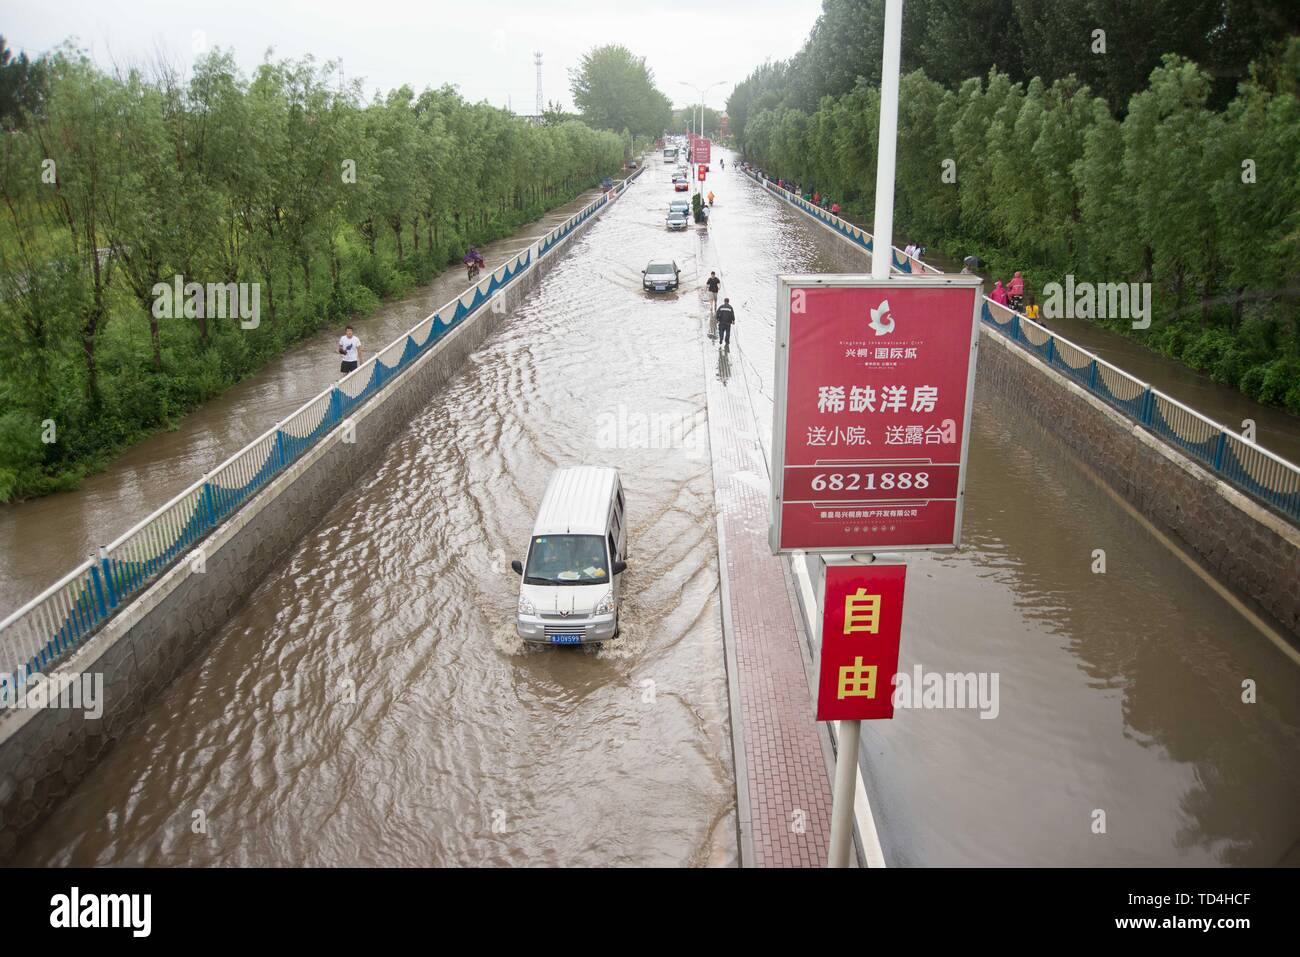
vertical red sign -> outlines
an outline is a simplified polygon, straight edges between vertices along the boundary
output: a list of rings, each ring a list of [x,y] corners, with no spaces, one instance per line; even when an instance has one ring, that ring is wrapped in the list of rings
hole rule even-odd
[[[707,167],[701,164],[698,168],[697,175],[698,180],[702,182],[706,180],[707,172]]]
[[[711,140],[701,137],[697,137],[693,144],[693,161],[697,163],[708,165],[711,161]]]
[[[978,278],[962,276],[889,279],[827,277],[783,277],[778,305],[777,398],[775,411],[772,545],[774,552],[798,550],[835,552],[955,546],[959,541],[977,326]]]
[[[893,680],[898,666],[906,569],[905,565],[826,565],[826,572],[816,720],[858,720],[893,718]]]

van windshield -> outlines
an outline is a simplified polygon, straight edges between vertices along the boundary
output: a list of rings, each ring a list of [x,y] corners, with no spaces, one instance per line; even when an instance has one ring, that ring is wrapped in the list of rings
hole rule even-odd
[[[605,544],[602,536],[588,535],[550,535],[533,537],[523,583],[533,585],[591,585],[609,581]]]

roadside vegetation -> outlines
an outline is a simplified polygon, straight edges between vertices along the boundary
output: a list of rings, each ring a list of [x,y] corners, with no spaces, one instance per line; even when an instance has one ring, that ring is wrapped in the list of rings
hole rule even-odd
[[[401,295],[461,258],[466,248],[508,234],[619,171],[630,145],[622,138],[556,112],[534,125],[486,103],[467,103],[451,86],[415,93],[408,86],[368,99],[358,81],[344,82],[335,64],[268,59],[250,76],[243,75],[228,52],[210,53],[184,77],[168,67],[107,73],[67,46],[33,61],[0,55],[0,453],[0,502],[71,487],[123,447],[178,418],[321,327],[373,310],[383,298]],[[258,285],[260,316],[256,327],[220,316],[158,317],[155,285],[187,282]]]
[[[672,108],[669,99],[656,85],[654,75],[643,57],[639,57],[622,45],[611,44],[592,48],[569,73],[571,94],[584,122],[593,128],[620,132],[626,137],[635,137],[643,141],[659,138],[671,122]]]
[[[1032,293],[1069,275],[1092,283],[1151,282],[1154,305],[1150,329],[1134,330],[1127,319],[1096,319],[1261,401],[1300,413],[1300,45],[1295,7],[1279,3],[1231,4],[1208,0],[1136,5],[1120,13],[1101,0],[1068,5],[1037,0],[909,0],[905,9],[894,238],[940,249],[956,260],[973,253],[986,261],[989,281],[1021,270]],[[833,198],[847,217],[870,227],[874,198],[882,0],[826,0],[823,15],[802,51],[791,61],[763,65],[737,86],[727,106],[732,130],[745,157],[768,173]]]

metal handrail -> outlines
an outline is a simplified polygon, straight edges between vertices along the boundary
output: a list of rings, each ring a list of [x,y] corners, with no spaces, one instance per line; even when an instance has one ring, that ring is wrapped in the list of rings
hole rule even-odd
[[[873,250],[874,237],[864,229],[806,200],[801,196],[749,170],[743,170],[747,175],[839,234],[843,238],[869,252]],[[914,264],[927,274],[941,275],[942,270],[906,253],[892,244],[891,269],[910,276],[914,271]]]

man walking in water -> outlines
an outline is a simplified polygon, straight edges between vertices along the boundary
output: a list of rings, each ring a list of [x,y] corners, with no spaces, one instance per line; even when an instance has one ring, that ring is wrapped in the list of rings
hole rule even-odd
[[[731,326],[736,320],[734,309],[730,304],[729,298],[724,298],[723,304],[716,309],[716,317],[718,324],[718,336],[720,345],[729,351],[730,334]]]
[[[341,374],[346,375],[358,368],[360,359],[360,341],[354,334],[353,327],[347,325],[344,336],[340,338],[338,350],[342,358],[340,369]]]
[[[715,271],[711,271],[710,276],[706,283],[710,299],[710,307],[711,313],[717,311],[717,299],[720,287],[720,281]]]

